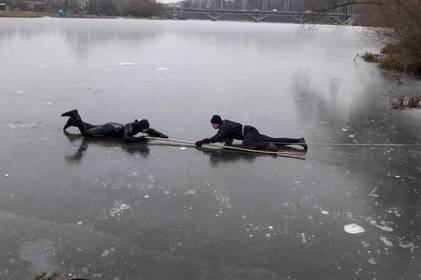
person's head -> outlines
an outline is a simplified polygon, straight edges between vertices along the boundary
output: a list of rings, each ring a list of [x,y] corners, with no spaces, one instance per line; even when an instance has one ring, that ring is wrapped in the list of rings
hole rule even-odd
[[[214,129],[219,129],[222,125],[223,122],[221,117],[218,115],[213,115],[210,121],[211,124]]]
[[[134,133],[138,133],[145,129],[149,128],[150,126],[150,125],[147,119],[144,119],[140,120],[136,119],[133,123],[133,131]]]

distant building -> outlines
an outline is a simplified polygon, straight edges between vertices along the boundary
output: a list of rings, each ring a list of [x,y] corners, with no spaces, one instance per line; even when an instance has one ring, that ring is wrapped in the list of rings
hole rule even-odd
[[[0,3],[0,10],[9,10],[9,6],[5,3]]]

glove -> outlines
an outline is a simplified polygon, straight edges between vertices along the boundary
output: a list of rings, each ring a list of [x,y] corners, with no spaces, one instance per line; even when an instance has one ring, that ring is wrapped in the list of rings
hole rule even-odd
[[[200,147],[204,144],[210,143],[210,139],[208,138],[195,142],[195,145],[198,147]]]

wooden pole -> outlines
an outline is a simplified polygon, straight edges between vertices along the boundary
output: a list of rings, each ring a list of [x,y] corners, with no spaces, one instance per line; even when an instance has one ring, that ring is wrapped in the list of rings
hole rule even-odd
[[[215,147],[219,148],[239,151],[253,153],[262,154],[273,155],[283,157],[287,157],[301,159],[305,159],[304,156],[299,153],[295,152],[277,152],[273,151],[257,150],[237,147],[233,146],[229,146],[220,144],[210,143],[212,144],[203,144],[206,146],[211,147]],[[170,139],[147,136],[146,135],[146,139],[150,140],[154,140],[168,142],[173,142],[182,144],[195,147],[195,142],[185,140],[177,139]]]

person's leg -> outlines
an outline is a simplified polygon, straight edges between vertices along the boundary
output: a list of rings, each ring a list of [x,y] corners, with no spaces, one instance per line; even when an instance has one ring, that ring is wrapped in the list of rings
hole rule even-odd
[[[70,117],[70,118],[66,123],[63,129],[67,129],[67,127],[72,126],[78,127],[82,135],[85,136],[88,125],[91,125],[83,122],[77,110],[75,109],[70,111],[69,111],[62,114],[61,116],[64,117]]]
[[[267,142],[262,142],[258,140],[260,135],[257,129],[253,127],[249,126],[245,126],[244,129],[244,139],[242,144],[245,148],[258,149],[265,149],[271,144]]]
[[[112,133],[114,128],[113,127],[111,124],[107,123],[108,124],[94,126],[90,125],[92,126],[91,128],[87,128],[83,133],[81,129],[81,131],[82,135],[88,137],[97,137],[110,136]]]
[[[65,125],[64,125],[63,129],[64,131],[69,127],[78,127],[78,123],[72,118],[69,118]],[[96,125],[95,125],[85,122],[83,122],[84,126],[88,129],[93,128],[98,126]]]
[[[75,109],[70,111],[69,111],[62,114],[61,116],[66,117],[70,117],[66,124],[65,123],[64,129],[64,131],[67,127],[72,126],[78,127],[80,131],[83,136],[103,136],[104,133],[108,132],[109,128],[104,125],[94,125],[83,121],[80,116],[77,110]]]
[[[266,135],[262,134],[260,134],[259,137],[259,142],[271,142],[277,145],[282,145],[282,144],[286,145],[291,144],[297,144],[301,143],[301,138],[278,138],[270,137]]]
[[[299,138],[275,138],[260,134],[258,138],[259,141],[263,142],[272,143],[277,146],[297,145],[302,146],[306,152],[308,148],[304,138],[303,137]]]
[[[85,122],[84,123],[88,130],[89,129],[94,128],[102,125],[95,125]]]

